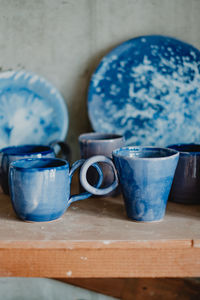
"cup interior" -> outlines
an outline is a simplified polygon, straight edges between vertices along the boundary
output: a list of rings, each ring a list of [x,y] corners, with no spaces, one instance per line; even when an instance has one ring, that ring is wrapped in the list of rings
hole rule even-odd
[[[194,153],[198,153],[199,152],[200,154],[200,145],[196,144],[175,144],[177,145],[172,145],[168,146],[168,148],[176,150],[180,152]]]
[[[87,134],[83,134],[79,136],[79,141],[86,141],[90,140],[95,141],[102,141],[106,140],[121,139],[124,137],[122,136],[117,134],[103,133],[85,133]]]
[[[118,157],[131,158],[148,158],[164,158],[169,157],[175,154],[177,154],[177,151],[170,149],[165,148],[149,147],[122,147],[124,148],[119,148],[113,151],[113,155]]]
[[[22,146],[14,146],[1,149],[0,153],[1,152],[7,155],[17,156],[30,155],[40,153],[45,154],[43,153],[48,153],[52,152],[52,150],[50,146],[36,145],[24,145]]]
[[[66,166],[69,164],[65,161],[60,159],[48,158],[38,158],[34,159],[24,159],[15,161],[11,163],[12,164],[10,165],[16,169],[24,170],[23,169],[33,170],[44,169],[61,168]]]

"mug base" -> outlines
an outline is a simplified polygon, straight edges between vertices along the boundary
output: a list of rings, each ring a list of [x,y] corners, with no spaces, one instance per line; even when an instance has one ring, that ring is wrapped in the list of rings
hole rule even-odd
[[[63,217],[62,216],[58,217],[58,218],[47,221],[34,221],[22,219],[20,217],[20,220],[25,222],[28,223],[51,223],[56,222],[56,221],[61,219]]]
[[[138,223],[157,223],[162,222],[164,218],[163,218],[156,220],[152,220],[148,221],[144,220],[135,220],[131,218],[128,218],[132,220],[131,221]]]
[[[141,219],[137,219],[132,216],[127,215],[127,216],[129,219],[130,220],[137,223],[151,223],[162,222],[164,218],[164,216],[160,217],[162,218],[150,220]]]
[[[57,220],[61,218],[63,214],[63,211],[62,213],[56,214],[49,216],[50,215],[41,216],[31,215],[31,216],[29,215],[25,217],[23,216],[17,215],[20,220],[30,223],[35,223],[35,222],[39,223],[56,221]]]

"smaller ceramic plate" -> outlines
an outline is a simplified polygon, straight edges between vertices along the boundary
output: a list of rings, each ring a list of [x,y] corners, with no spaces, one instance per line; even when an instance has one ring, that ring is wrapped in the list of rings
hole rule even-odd
[[[6,72],[0,73],[0,148],[6,147],[11,145],[32,144],[43,144],[47,145],[53,141],[58,140],[64,140],[66,136],[68,128],[68,112],[64,100],[57,89],[45,79],[34,74],[23,71],[10,71]]]

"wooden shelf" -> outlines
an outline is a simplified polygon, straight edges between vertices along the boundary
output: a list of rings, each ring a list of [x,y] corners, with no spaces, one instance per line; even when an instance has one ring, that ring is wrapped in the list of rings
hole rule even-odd
[[[46,277],[63,278],[106,278],[151,277],[200,277],[200,206],[188,206],[169,202],[165,218],[162,222],[152,223],[137,223],[127,219],[124,209],[122,197],[114,198],[92,198],[74,203],[63,216],[62,218],[52,222],[44,223],[28,223],[17,219],[11,205],[9,197],[0,193],[0,276]]]

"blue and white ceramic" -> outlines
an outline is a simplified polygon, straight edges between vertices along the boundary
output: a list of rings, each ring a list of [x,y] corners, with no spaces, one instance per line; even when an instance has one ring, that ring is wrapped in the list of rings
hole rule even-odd
[[[88,101],[88,107],[89,117],[94,130],[99,132],[116,133],[124,135],[128,144],[165,146],[169,144],[199,142],[200,138],[200,120],[199,116],[200,110],[200,52],[192,46],[173,38],[153,35],[154,36],[143,36],[126,41],[117,47],[105,56],[92,76],[89,88]]]
[[[166,206],[175,171],[178,162],[179,154],[177,151],[171,149],[152,147],[123,147],[113,151],[113,161],[118,174],[119,181],[125,204],[127,215],[130,219],[137,221],[150,222],[162,220],[165,214]],[[104,193],[110,190],[108,188],[101,189],[93,187],[88,191],[95,193],[101,192],[103,190]],[[99,156],[95,156],[88,163],[92,162],[94,163],[105,160]],[[84,164],[81,170],[85,176],[84,168]]]
[[[200,204],[200,145],[194,144],[178,144],[169,146],[169,148],[174,149],[180,153],[178,165],[175,174],[169,199],[174,202],[188,204]]]
[[[18,217],[26,221],[40,222],[45,221],[51,221],[61,217],[70,205],[72,202],[85,199],[91,196],[90,192],[71,196],[70,191],[71,180],[75,170],[83,164],[84,160],[79,160],[73,164],[71,170],[67,161],[61,159],[49,158],[36,158],[34,159],[27,159],[15,161],[10,164],[9,182],[10,182],[11,199],[13,207]],[[99,187],[102,182],[102,173],[98,165],[94,165],[97,169],[100,175],[98,185]],[[86,177],[84,182],[87,180]]]
[[[43,78],[37,75],[23,71],[11,71],[0,73],[0,148],[16,145],[29,144],[40,144],[47,145],[56,140],[64,140],[66,136],[68,128],[68,112],[64,101],[58,90],[51,84]]]

